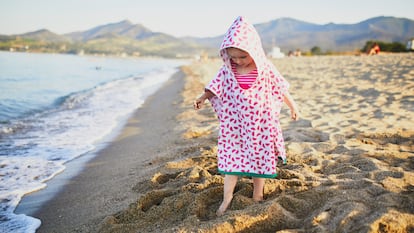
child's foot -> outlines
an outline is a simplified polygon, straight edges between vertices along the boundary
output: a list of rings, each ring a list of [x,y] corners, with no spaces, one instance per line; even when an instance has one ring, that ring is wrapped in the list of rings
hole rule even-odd
[[[219,217],[223,215],[224,215],[224,214],[232,200],[232,197],[231,199],[227,201],[225,200],[224,199],[220,206],[218,210],[216,211],[216,215]]]
[[[253,201],[257,203],[260,203],[264,201],[263,197],[253,197]]]

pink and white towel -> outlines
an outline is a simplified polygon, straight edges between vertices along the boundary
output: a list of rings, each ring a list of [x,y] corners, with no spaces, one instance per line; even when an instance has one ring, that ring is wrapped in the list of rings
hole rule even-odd
[[[279,120],[280,111],[283,104],[284,93],[288,90],[289,84],[280,74],[274,66],[267,58],[262,47],[261,40],[255,28],[242,17],[238,17],[226,33],[220,49],[220,54],[224,62],[216,77],[205,87],[216,95],[209,100],[217,114],[220,122],[220,128],[218,142],[218,169],[220,173],[227,174],[269,178],[277,176],[276,168],[279,157],[286,163],[286,155],[283,136]],[[248,52],[256,64],[258,76],[250,88],[246,89],[241,88],[232,71],[230,59],[226,51],[230,47],[234,47]]]

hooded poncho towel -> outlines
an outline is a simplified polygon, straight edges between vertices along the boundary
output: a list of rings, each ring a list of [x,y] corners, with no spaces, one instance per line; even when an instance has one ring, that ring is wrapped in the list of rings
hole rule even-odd
[[[220,173],[225,174],[270,178],[277,176],[276,167],[279,158],[285,163],[286,159],[285,147],[279,120],[280,111],[283,104],[284,94],[288,89],[289,85],[265,55],[259,35],[253,26],[243,17],[238,17],[233,23],[226,33],[220,48],[220,55],[224,62],[218,73],[205,88],[211,91],[215,96],[209,99],[218,117],[220,124],[218,143],[218,169]],[[243,90],[239,85],[231,68],[231,61],[225,49],[230,47],[237,48],[248,52],[256,64],[258,75],[251,87]]]

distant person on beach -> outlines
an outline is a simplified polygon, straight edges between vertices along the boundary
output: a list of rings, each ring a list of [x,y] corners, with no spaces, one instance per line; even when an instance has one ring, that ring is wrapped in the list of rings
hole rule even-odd
[[[380,48],[378,44],[376,43],[375,42],[369,52],[369,55],[378,55],[380,51]]]
[[[289,84],[280,74],[271,62],[266,58],[259,35],[253,26],[243,17],[238,17],[228,30],[220,47],[220,54],[224,63],[217,74],[206,87],[203,94],[194,101],[194,107],[197,111],[204,105],[206,98],[210,101],[219,118],[220,125],[218,143],[218,171],[224,175],[224,187],[223,200],[216,214],[222,216],[231,202],[235,186],[239,176],[248,176],[253,178],[253,200],[259,202],[263,200],[265,178],[273,178],[277,176],[276,167],[279,159],[286,164],[286,153],[279,119],[280,111],[284,102],[289,106],[292,120],[298,120],[299,116],[298,109],[288,90]]]

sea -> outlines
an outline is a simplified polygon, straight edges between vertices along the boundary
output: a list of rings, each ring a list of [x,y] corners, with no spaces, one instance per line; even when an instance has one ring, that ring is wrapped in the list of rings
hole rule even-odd
[[[144,103],[145,99],[159,89],[172,75],[178,71],[180,66],[186,64],[189,60],[150,58],[128,58],[26,53],[0,52],[0,214],[0,232],[12,232],[33,233],[41,224],[41,220],[22,214],[16,214],[14,211],[24,195],[45,188],[48,180],[65,170],[65,163],[95,151],[104,141],[116,136],[115,131],[121,127],[132,113]]]

